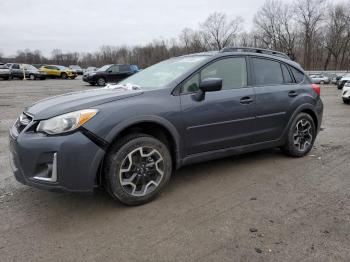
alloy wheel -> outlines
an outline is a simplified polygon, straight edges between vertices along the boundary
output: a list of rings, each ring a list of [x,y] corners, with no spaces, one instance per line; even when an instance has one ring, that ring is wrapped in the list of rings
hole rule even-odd
[[[312,125],[309,120],[303,119],[297,122],[293,135],[294,143],[294,144],[297,149],[302,152],[306,151],[311,145],[313,137]]]
[[[150,147],[139,147],[129,153],[124,159],[121,166],[119,173],[119,179],[124,191],[133,196],[138,196],[136,197],[144,196],[154,191],[158,186],[161,182],[164,174],[164,161],[162,156],[157,150]]]

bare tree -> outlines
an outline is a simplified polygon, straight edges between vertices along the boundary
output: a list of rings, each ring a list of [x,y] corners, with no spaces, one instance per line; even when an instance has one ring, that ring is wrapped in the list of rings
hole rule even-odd
[[[295,24],[293,20],[294,15],[289,4],[284,3],[278,0],[267,0],[255,16],[253,21],[255,26],[255,34],[259,41],[265,48],[269,48],[287,53],[291,56],[295,57],[295,49],[296,41],[297,37]]]
[[[316,44],[314,41],[317,32],[320,28],[322,22],[324,18],[324,11],[326,10],[325,6],[326,0],[297,0],[295,4],[296,20],[299,25],[301,29],[301,35],[303,43],[304,50],[303,60],[305,68],[310,70],[311,68],[312,57],[313,53],[313,49]]]
[[[201,32],[204,40],[209,49],[219,50],[227,46],[234,44],[234,40],[236,39],[237,35],[241,29],[241,27],[243,20],[241,17],[237,17],[229,21],[224,13],[215,12],[208,17],[204,23],[200,24]]]

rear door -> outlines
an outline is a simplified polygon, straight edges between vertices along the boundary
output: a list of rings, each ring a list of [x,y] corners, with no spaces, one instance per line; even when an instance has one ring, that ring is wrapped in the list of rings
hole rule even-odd
[[[133,72],[130,66],[128,65],[119,65],[118,82],[124,79],[133,74]]]
[[[289,65],[280,62],[276,60],[257,57],[255,58],[250,58],[255,80],[254,82],[254,86],[256,97],[256,126],[257,130],[256,137],[256,142],[272,141],[280,138],[293,112],[294,102],[302,91],[303,87],[300,85],[296,84]]]
[[[255,101],[254,88],[248,85],[247,63],[245,57],[231,57],[218,60],[205,67],[182,84],[181,101],[182,116],[184,123],[184,130],[186,149],[187,154],[193,154],[222,149],[249,144],[254,136],[255,126]],[[221,78],[223,81],[223,90],[215,92],[207,92],[204,99],[200,101],[194,100],[194,95],[197,93],[200,81],[207,78]]]

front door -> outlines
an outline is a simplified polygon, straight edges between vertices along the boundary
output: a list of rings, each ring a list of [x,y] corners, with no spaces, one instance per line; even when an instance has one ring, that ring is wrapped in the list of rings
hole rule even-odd
[[[187,155],[192,154],[233,147],[250,144],[254,136],[255,126],[255,99],[254,88],[248,86],[247,67],[247,63],[245,57],[231,57],[215,61],[194,75],[182,85],[181,104]],[[204,99],[200,101],[195,100],[193,96],[198,92],[199,82],[207,78],[221,78],[223,81],[223,90],[215,92],[207,92]]]

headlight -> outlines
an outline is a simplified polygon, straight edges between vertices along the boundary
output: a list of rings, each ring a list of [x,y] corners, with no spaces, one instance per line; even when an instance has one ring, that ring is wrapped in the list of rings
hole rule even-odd
[[[44,132],[48,134],[59,134],[69,132],[74,130],[81,126],[92,118],[97,114],[98,110],[94,109],[85,109],[87,110],[82,110],[69,113],[62,115],[46,120],[40,121],[40,122],[37,128],[37,132]]]

